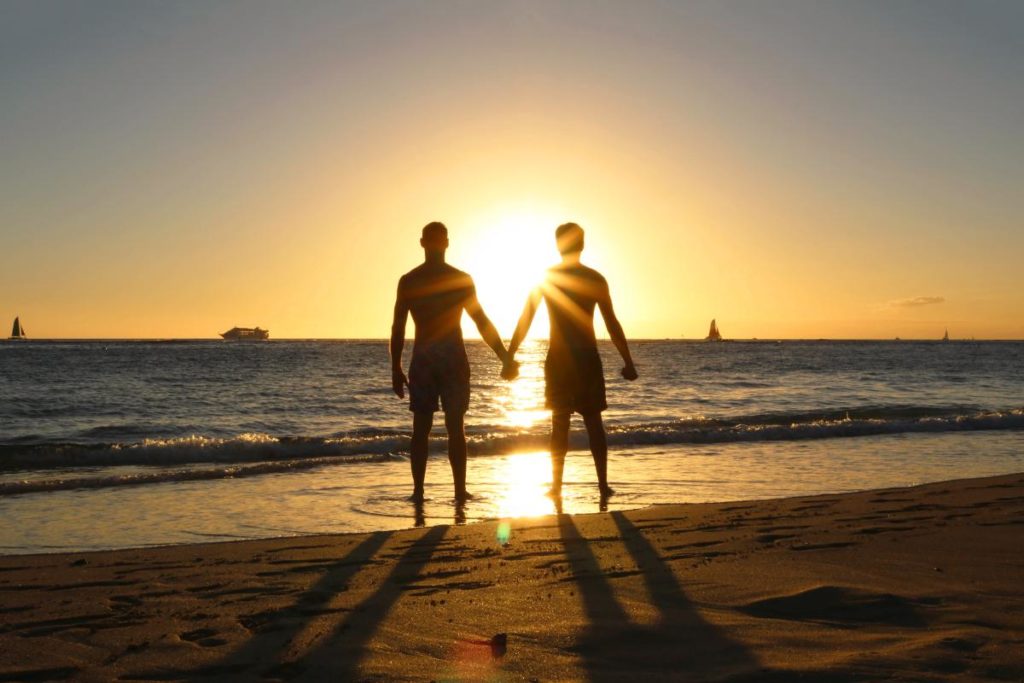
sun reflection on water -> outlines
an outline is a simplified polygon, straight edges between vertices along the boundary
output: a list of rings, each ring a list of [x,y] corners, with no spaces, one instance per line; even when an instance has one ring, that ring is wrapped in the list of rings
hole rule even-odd
[[[508,392],[498,400],[506,423],[510,426],[526,429],[546,421],[550,413],[544,409],[544,383],[543,360],[546,350],[546,344],[537,340],[525,340],[517,354],[517,360],[521,363],[519,378],[507,384]]]
[[[506,518],[540,516],[554,512],[553,501],[546,495],[550,482],[551,468],[549,454],[545,451],[517,454],[501,459],[501,470],[494,473],[496,479],[502,484],[496,492],[494,506],[499,517]]]

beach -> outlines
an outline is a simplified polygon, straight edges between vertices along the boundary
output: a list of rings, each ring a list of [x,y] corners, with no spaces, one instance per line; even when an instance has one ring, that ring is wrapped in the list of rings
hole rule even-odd
[[[733,680],[1020,680],[1024,675],[1024,553],[1024,473],[892,489],[758,501],[655,506],[631,511],[542,517],[381,532],[0,558],[0,680]]]
[[[10,0],[0,3],[0,246],[0,461],[0,682],[221,681],[536,681],[904,681],[1024,681],[1024,254],[1023,2],[419,2]]]

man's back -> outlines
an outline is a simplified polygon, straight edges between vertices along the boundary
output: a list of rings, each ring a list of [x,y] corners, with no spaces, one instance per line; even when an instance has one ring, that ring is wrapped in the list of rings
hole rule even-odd
[[[550,344],[544,366],[546,406],[552,411],[551,434],[552,480],[551,494],[558,500],[561,490],[565,456],[567,452],[570,417],[574,411],[584,416],[602,499],[614,493],[607,480],[607,443],[601,414],[607,407],[602,361],[596,343],[593,320],[595,306],[600,309],[612,341],[625,363],[621,375],[631,381],[637,376],[623,331],[613,308],[607,282],[600,273],[579,263],[584,246],[584,230],[576,223],[564,223],[556,229],[555,236],[562,263],[549,269],[545,284],[531,293],[509,345],[508,353],[513,355],[527,334],[540,299],[544,299],[549,310]]]
[[[607,280],[597,271],[577,262],[560,264],[548,269],[547,279],[542,291],[549,311],[550,331],[550,351],[555,352],[569,352],[597,348],[593,322],[595,306],[608,294]]]
[[[469,275],[445,263],[424,263],[402,277],[399,284],[399,294],[411,314],[415,324],[415,346],[420,348],[446,342],[461,342],[461,316],[474,294],[473,282]]]
[[[456,501],[464,501],[472,496],[466,489],[466,443],[463,420],[469,404],[470,390],[470,368],[461,333],[462,312],[466,311],[476,324],[481,336],[503,363],[503,375],[513,376],[515,365],[477,300],[472,280],[467,274],[445,263],[445,253],[449,245],[447,227],[436,221],[424,226],[420,243],[424,250],[424,263],[402,276],[399,281],[389,348],[392,368],[392,389],[399,398],[404,398],[406,386],[410,395],[409,408],[414,413],[410,457],[414,485],[412,500],[422,505],[430,434],[434,416],[439,407],[443,408],[449,440],[448,455],[452,470]],[[410,313],[415,321],[415,341],[408,378],[402,368],[402,354],[405,342],[406,322]]]

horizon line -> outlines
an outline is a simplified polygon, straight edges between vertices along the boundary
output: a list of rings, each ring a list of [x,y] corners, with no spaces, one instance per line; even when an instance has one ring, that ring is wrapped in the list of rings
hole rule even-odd
[[[699,337],[637,337],[628,339],[632,342],[662,342],[666,341],[704,343],[755,342],[769,342],[798,341],[802,342],[831,341],[923,342],[927,341],[942,342],[976,342],[985,341],[1024,342],[1024,338],[1003,338],[993,337],[951,338],[947,340],[931,337],[775,337],[727,338],[713,342]],[[197,342],[216,341],[231,344],[256,344],[262,341],[268,342],[299,341],[353,341],[390,342],[389,337],[277,337],[272,339],[245,341],[226,340],[216,337],[37,337],[39,338],[0,339],[0,342],[172,342]],[[468,342],[483,342],[480,338],[472,337],[463,339]],[[612,341],[607,337],[597,337],[597,341]],[[528,338],[527,340],[543,341],[544,338]],[[405,342],[415,342],[414,338],[407,338]],[[504,342],[511,338],[501,337]]]

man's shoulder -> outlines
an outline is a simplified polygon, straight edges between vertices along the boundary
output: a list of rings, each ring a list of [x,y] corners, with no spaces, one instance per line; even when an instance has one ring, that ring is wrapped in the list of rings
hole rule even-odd
[[[446,278],[464,276],[468,278],[467,274],[447,264],[435,264],[423,263],[413,268],[400,277],[400,281],[419,280],[427,280],[442,277]]]
[[[420,264],[402,275],[400,278],[400,283],[406,281],[410,280],[415,279],[421,276],[424,270],[424,264]]]
[[[445,264],[446,268],[445,277],[463,287],[473,287],[474,285],[472,277],[468,273],[448,264]]]
[[[422,264],[402,275],[399,281],[399,289],[428,287],[432,288],[436,287],[442,290],[449,290],[463,288],[472,288],[474,284],[471,276],[467,273],[447,264],[435,265]]]
[[[471,280],[471,276],[466,272],[459,269],[451,265],[446,263],[445,267],[448,273],[456,277],[464,277]]]
[[[580,266],[587,276],[595,280],[605,281],[604,276],[600,272],[595,269],[585,265],[580,264]]]
[[[563,273],[575,277],[594,281],[602,284],[606,284],[606,278],[597,270],[585,265],[578,263],[568,267],[558,264],[548,269],[549,274],[554,274]]]
[[[407,272],[401,276],[398,281],[398,289],[400,294],[411,286],[418,278],[417,269],[414,269]]]

